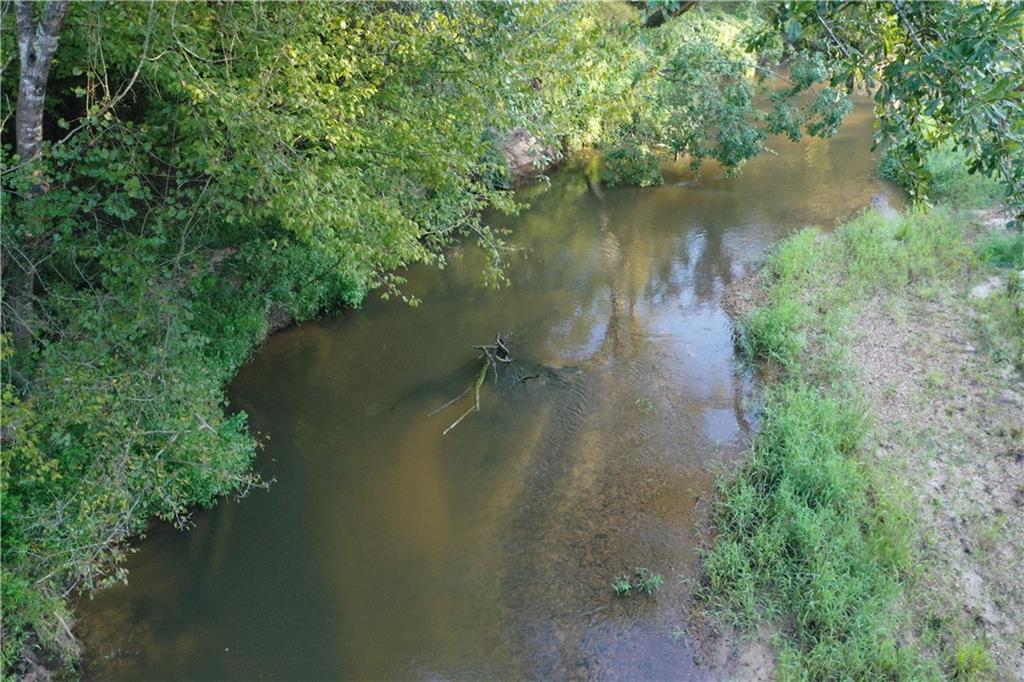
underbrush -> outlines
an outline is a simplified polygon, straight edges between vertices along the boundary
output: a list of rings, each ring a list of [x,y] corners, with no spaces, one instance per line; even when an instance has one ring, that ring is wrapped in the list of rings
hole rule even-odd
[[[236,240],[237,248],[194,239],[166,242],[130,236],[104,240],[105,262],[90,265],[91,287],[84,290],[48,280],[48,294],[40,311],[57,331],[28,356],[12,354],[9,337],[2,338],[4,436],[2,466],[3,662],[8,671],[20,660],[48,657],[47,666],[71,665],[78,652],[71,630],[74,621],[69,599],[125,577],[123,541],[143,531],[153,516],[184,525],[195,506],[209,506],[223,493],[240,493],[261,482],[249,472],[256,446],[241,414],[228,414],[223,387],[267,333],[267,312],[272,305],[296,319],[307,318],[328,306],[357,303],[363,291],[341,275],[323,254],[298,244],[276,230],[248,226],[248,238]],[[29,392],[17,391],[17,377],[31,377]],[[26,645],[37,649],[33,655],[22,655]]]
[[[1019,372],[1024,372],[1024,233],[990,232],[982,237],[976,246],[977,253],[981,261],[1001,278],[1002,285],[976,304],[981,313],[979,321],[982,328],[981,338],[988,351],[1000,362],[1008,362],[1016,366]]]
[[[780,628],[778,678],[825,680],[926,679],[940,676],[939,665],[902,636],[907,631],[906,584],[914,575],[909,519],[900,490],[863,464],[858,455],[869,426],[855,384],[855,370],[849,358],[848,320],[860,302],[881,292],[908,296],[927,289],[943,274],[962,271],[971,256],[959,233],[960,216],[941,207],[889,222],[875,212],[865,213],[827,237],[810,228],[782,242],[765,267],[766,304],[740,322],[740,345],[753,361],[773,366],[779,382],[765,390],[763,427],[753,443],[751,461],[734,477],[720,484],[713,515],[719,536],[704,558],[705,580],[703,597],[722,620],[749,631],[764,621]]]
[[[1024,268],[1024,233],[992,232],[983,236],[979,241],[977,247],[980,256],[983,261],[993,266],[1020,269]]]

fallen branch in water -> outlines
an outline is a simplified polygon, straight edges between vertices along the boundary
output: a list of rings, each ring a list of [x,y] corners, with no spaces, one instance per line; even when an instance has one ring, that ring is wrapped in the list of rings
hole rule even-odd
[[[473,389],[473,385],[469,385],[463,392],[457,396],[453,398],[441,406],[430,412],[427,416],[431,417],[448,407],[462,399],[469,391]]]
[[[500,337],[500,335],[496,335],[495,344],[491,345],[473,346],[474,349],[481,350],[484,354],[488,362],[494,370],[494,376],[495,384],[497,381],[498,366],[497,363],[509,363],[513,362],[511,355],[509,350]]]
[[[443,431],[442,437],[454,428],[469,415],[480,410],[480,389],[485,381],[489,369],[493,369],[494,377],[497,383],[498,363],[506,364],[514,362],[509,350],[499,335],[496,335],[495,344],[489,345],[473,346],[473,348],[482,352],[481,358],[483,362],[475,381],[460,394],[429,413],[428,417],[435,415],[450,406],[456,403],[472,390],[474,391],[474,404]]]
[[[450,431],[471,413],[479,411],[480,407],[480,389],[485,380],[489,366],[488,362],[484,362],[474,385],[475,391],[475,400],[474,405],[465,412],[442,433],[442,437]]]

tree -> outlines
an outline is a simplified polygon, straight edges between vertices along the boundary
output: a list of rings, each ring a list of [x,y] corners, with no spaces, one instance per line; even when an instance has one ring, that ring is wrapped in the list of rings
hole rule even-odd
[[[41,154],[43,140],[43,116],[47,84],[61,29],[68,10],[68,0],[49,0],[43,4],[22,0],[15,2],[16,25],[19,65],[18,93],[15,118],[16,148],[20,165],[32,165]],[[5,295],[8,310],[4,320],[9,324],[17,348],[25,348],[31,340],[32,331],[28,323],[32,313],[32,300],[35,277],[35,265],[31,249],[22,250],[18,253],[9,253],[9,247],[4,255],[5,268],[11,268],[11,290]],[[45,186],[40,171],[29,189],[29,200],[42,192]]]
[[[639,71],[656,77],[636,79],[646,90],[648,105],[637,107],[628,133],[640,149],[665,148],[676,156],[685,155],[695,171],[707,158],[719,162],[728,173],[738,173],[746,161],[763,151],[768,135],[784,134],[796,141],[805,133],[826,138],[835,133],[852,104],[846,94],[833,87],[819,88],[814,98],[793,98],[821,80],[824,70],[805,59],[796,59],[785,77],[764,64],[775,64],[781,55],[777,49],[758,52],[745,48],[747,34],[763,25],[759,7],[751,5],[720,6],[700,5],[697,11],[685,12],[693,6],[687,2],[648,3],[648,14],[663,3],[674,17],[677,9],[686,14],[642,31],[638,43],[645,48]],[[607,159],[615,162],[620,155],[618,150]]]
[[[55,59],[57,5],[25,3],[21,16],[34,26],[26,66],[35,70],[35,137],[28,160],[17,156],[15,116],[3,116],[3,192],[0,199],[4,259],[20,266],[4,268],[5,320],[29,320],[28,352],[7,353],[7,335],[0,336],[0,396],[4,420],[0,461],[3,666],[10,673],[30,632],[50,651],[64,650],[69,595],[124,577],[122,541],[155,516],[185,524],[193,508],[256,483],[248,471],[256,446],[241,414],[226,415],[223,386],[266,334],[268,313],[279,310],[296,320],[361,300],[371,286],[397,284],[402,266],[416,262],[443,263],[447,245],[460,236],[481,241],[500,256],[500,231],[488,229],[483,207],[515,208],[498,143],[507,131],[522,126],[547,144],[586,145],[615,135],[640,97],[631,75],[622,69],[640,25],[629,6],[558,3],[313,3],[76,3],[59,29],[60,49]],[[4,36],[19,35],[13,2],[1,4]],[[19,82],[2,79],[0,102],[13,113]],[[0,63],[15,64],[14,40],[0,42]],[[32,302],[32,309],[13,316],[14,302]],[[41,70],[40,44],[50,71]]]
[[[15,5],[19,63],[20,67],[18,96],[16,114],[17,152],[22,163],[29,163],[38,156],[41,150],[43,138],[43,109],[50,68],[57,49],[59,36],[68,8],[68,0],[48,0],[42,4],[25,0],[16,0]]]
[[[929,177],[924,162],[928,153],[945,143],[953,143],[965,154],[971,171],[1001,178],[1019,220],[1024,218],[1024,89],[1020,75],[1024,70],[1024,2],[913,2],[902,0],[855,2],[847,0],[800,1],[771,5],[767,27],[750,44],[759,50],[782,43],[787,54],[819,63],[822,80],[847,91],[863,87],[874,93],[877,120],[876,139],[902,166],[903,183],[914,198],[927,199]]]

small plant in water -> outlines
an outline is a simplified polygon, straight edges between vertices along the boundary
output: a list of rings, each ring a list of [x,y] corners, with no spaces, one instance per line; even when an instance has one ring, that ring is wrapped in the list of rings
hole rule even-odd
[[[630,580],[627,576],[623,575],[614,579],[612,583],[613,588],[618,596],[622,597],[627,596],[632,592],[633,586]]]
[[[649,415],[655,413],[655,406],[653,401],[649,398],[643,397],[645,398],[638,398],[634,403],[634,404],[642,415]]]
[[[637,567],[632,577],[623,575],[617,577],[612,581],[612,586],[616,594],[621,597],[628,596],[634,592],[641,592],[645,594],[651,594],[663,585],[663,580],[662,575],[650,572],[647,568],[641,567]]]
[[[638,590],[650,595],[663,584],[663,577],[659,574],[651,573],[647,568],[638,567],[636,570],[636,581],[635,585]]]

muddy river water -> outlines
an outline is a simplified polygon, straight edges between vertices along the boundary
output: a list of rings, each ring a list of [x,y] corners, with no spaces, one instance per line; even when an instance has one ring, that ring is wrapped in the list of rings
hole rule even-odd
[[[532,208],[513,218],[496,219],[522,253],[510,261],[511,286],[495,291],[480,287],[481,254],[471,246],[454,251],[446,270],[413,269],[407,290],[422,300],[418,307],[371,299],[363,309],[299,326],[273,336],[230,386],[231,406],[248,412],[252,429],[268,440],[255,466],[273,486],[196,514],[193,530],[155,529],[129,560],[130,584],[106,590],[80,605],[88,677],[95,679],[705,679],[712,675],[697,662],[687,625],[690,585],[715,474],[740,456],[751,432],[745,399],[751,388],[735,358],[729,320],[720,306],[723,291],[787,234],[807,224],[834,225],[889,190],[874,176],[869,108],[860,105],[834,140],[771,141],[775,154],[762,154],[733,179],[708,166],[697,178],[670,164],[660,188],[590,190],[582,173],[566,167],[549,184],[522,192]],[[517,361],[481,389],[481,410],[441,436],[470,403],[473,395],[433,416],[427,415],[474,382],[480,364],[472,345],[489,343],[501,332]],[[655,595],[617,599],[609,583],[640,565],[665,577]]]

